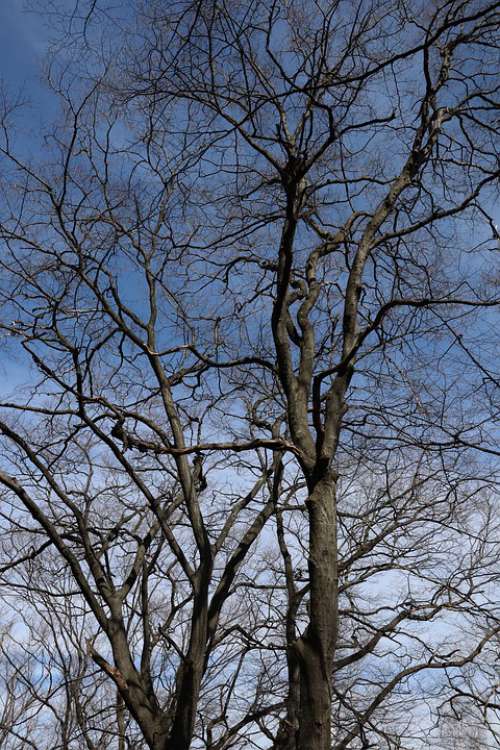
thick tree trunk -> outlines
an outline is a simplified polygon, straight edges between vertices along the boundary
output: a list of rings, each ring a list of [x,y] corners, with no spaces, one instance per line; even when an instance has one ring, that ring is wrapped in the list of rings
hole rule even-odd
[[[309,514],[309,565],[310,587],[309,624],[304,635],[289,645],[288,657],[289,685],[286,716],[282,721],[273,750],[331,750],[332,669],[337,633],[338,597],[336,518],[336,477],[332,472],[324,471],[320,478],[313,476],[309,482],[309,498],[307,502]]]
[[[201,565],[199,578],[193,604],[190,641],[188,651],[179,669],[177,676],[175,713],[169,738],[160,746],[158,750],[190,750],[196,719],[196,713],[205,664],[208,638],[208,590],[212,572],[211,561],[207,560]]]
[[[189,750],[192,739],[196,716],[196,711],[203,672],[203,655],[196,654],[196,659],[189,655],[183,662],[177,690],[177,708],[171,733],[165,740],[163,745],[159,745],[158,750]]]
[[[300,710],[298,744],[297,750],[330,750],[331,744],[331,688],[330,679],[320,644],[312,642],[307,635],[300,644],[302,661],[300,687]]]
[[[313,479],[310,484],[310,496],[308,501],[309,519],[309,549],[310,601],[309,624],[306,632],[297,644],[300,668],[300,696],[298,750],[330,750],[331,736],[331,706],[332,700],[331,677],[337,632],[338,594],[336,522],[336,480],[332,472],[327,472],[319,479]]]

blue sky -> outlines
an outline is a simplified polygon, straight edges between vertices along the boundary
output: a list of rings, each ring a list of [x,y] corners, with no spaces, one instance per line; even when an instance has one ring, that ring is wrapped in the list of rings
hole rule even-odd
[[[50,32],[41,15],[26,11],[26,0],[0,0],[0,80],[11,96],[21,91],[25,100],[29,101],[32,106],[31,111],[35,120],[42,118],[50,108],[51,95],[43,81],[42,69]]]
[[[22,85],[27,84],[31,88],[36,84],[35,79],[38,74],[37,69],[45,52],[46,36],[39,17],[25,11],[25,0],[4,0],[0,5],[0,66],[3,78],[14,84]]]
[[[28,106],[24,111],[29,120],[27,128],[23,128],[26,145],[29,138],[27,132],[35,130],[37,125],[50,118],[55,100],[44,82],[42,70],[49,36],[49,30],[39,15],[26,11],[26,0],[0,0],[0,84],[9,98],[15,98],[20,93],[23,101],[27,102]],[[7,392],[26,381],[26,362],[13,355],[12,347],[9,347],[9,357],[3,359],[0,369],[0,377]]]

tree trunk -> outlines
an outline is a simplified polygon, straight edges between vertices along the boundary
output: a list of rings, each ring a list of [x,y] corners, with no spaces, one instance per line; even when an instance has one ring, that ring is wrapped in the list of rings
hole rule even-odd
[[[204,671],[208,636],[208,591],[212,571],[211,562],[207,560],[201,564],[198,585],[193,604],[190,641],[188,651],[179,669],[177,677],[176,700],[176,708],[170,735],[160,750],[189,750],[192,740],[195,725],[199,694]]]
[[[297,643],[300,668],[300,702],[298,750],[330,750],[331,736],[331,705],[332,701],[331,676],[337,632],[338,591],[336,535],[336,477],[330,472],[325,472],[321,478],[310,481],[310,494],[308,502],[309,518],[309,549],[310,602],[309,623],[305,634]]]

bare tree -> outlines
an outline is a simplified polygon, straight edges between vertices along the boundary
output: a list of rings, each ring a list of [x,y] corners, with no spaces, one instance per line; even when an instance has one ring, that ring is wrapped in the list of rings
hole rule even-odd
[[[491,209],[497,177],[497,5],[480,0],[423,3],[314,1],[126,3],[116,12],[97,0],[78,3],[64,23],[64,51],[55,49],[47,78],[62,107],[59,120],[34,156],[26,146],[21,109],[5,101],[3,119],[2,330],[25,386],[2,398],[4,586],[18,597],[42,591],[41,609],[67,633],[65,685],[79,684],[67,699],[68,729],[60,747],[99,747],[107,730],[108,746],[219,750],[249,746],[291,750],[441,747],[440,731],[463,703],[472,706],[484,736],[496,737],[498,704],[488,655],[500,632],[498,604],[498,522],[494,513],[498,452],[492,425],[498,411],[493,336],[499,285],[491,266],[499,239]],[[88,727],[88,712],[97,693],[99,727]]]

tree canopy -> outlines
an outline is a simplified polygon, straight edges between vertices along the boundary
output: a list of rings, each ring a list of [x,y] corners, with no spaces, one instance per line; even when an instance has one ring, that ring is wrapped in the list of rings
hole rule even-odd
[[[1,748],[155,750],[257,748],[279,750],[438,749],[465,747],[460,721],[467,723],[467,747],[496,748],[500,739],[500,702],[496,661],[500,641],[497,417],[498,413],[498,239],[494,210],[498,176],[498,6],[481,0],[419,2],[399,0],[250,0],[107,2],[48,3],[42,16],[54,29],[45,75],[56,107],[52,119],[37,133],[20,98],[5,92],[1,111],[0,330],[8,362],[0,403],[1,577],[5,608],[1,654]]]

